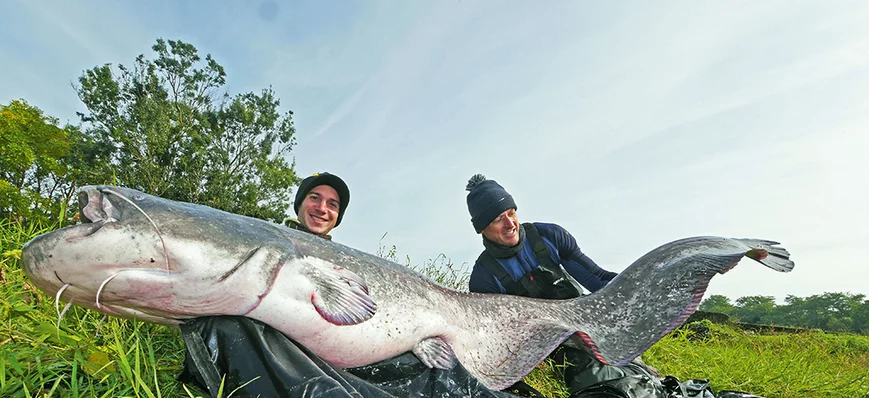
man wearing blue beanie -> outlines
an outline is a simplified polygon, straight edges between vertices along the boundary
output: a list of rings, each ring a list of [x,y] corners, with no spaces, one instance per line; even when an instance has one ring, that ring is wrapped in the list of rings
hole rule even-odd
[[[481,173],[470,178],[466,187],[468,209],[475,232],[482,235],[484,250],[474,264],[469,282],[470,292],[507,294],[546,299],[565,299],[577,297],[584,293],[580,285],[593,292],[603,287],[617,275],[600,267],[580,250],[574,237],[560,225],[546,223],[519,223],[514,198],[496,181],[487,179]],[[649,370],[638,362],[619,367],[602,364],[582,350],[561,346],[550,356],[557,362],[566,364],[564,375],[566,384],[573,394],[595,383],[634,374],[649,375]],[[540,393],[521,381],[505,391],[533,396]]]

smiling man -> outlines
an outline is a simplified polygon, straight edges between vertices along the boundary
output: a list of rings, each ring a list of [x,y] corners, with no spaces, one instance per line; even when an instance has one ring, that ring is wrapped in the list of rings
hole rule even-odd
[[[606,285],[617,274],[601,268],[580,250],[573,236],[559,225],[546,223],[520,223],[517,216],[517,207],[512,196],[494,180],[486,180],[484,175],[477,174],[470,179],[467,186],[467,202],[471,220],[476,232],[482,235],[485,249],[475,263],[469,283],[470,290],[475,292],[512,294],[539,298],[558,299],[577,297],[583,292],[576,282],[593,292]]]
[[[517,214],[517,207],[512,197],[502,186],[480,174],[475,174],[466,185],[468,208],[475,231],[482,236],[485,249],[474,263],[468,286],[471,292],[508,294],[547,299],[564,299],[577,297],[583,293],[580,284],[592,292],[602,288],[617,275],[600,267],[580,250],[574,237],[561,226],[549,223],[520,223]],[[646,368],[639,363],[632,363],[622,367],[604,365],[583,351],[578,349],[562,346],[550,356],[557,362],[567,364],[564,374],[565,382],[573,394],[595,383],[634,374],[648,375]],[[521,381],[505,391],[530,396],[537,396],[538,392]]]
[[[313,174],[302,181],[295,196],[294,209],[298,217],[297,220],[287,220],[285,224],[291,228],[311,233],[327,239],[331,239],[329,232],[340,224],[350,199],[349,189],[344,181],[337,176],[326,172]]]

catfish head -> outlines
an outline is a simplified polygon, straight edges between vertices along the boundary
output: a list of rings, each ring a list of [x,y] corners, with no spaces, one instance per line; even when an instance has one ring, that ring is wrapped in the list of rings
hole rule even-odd
[[[297,232],[263,220],[228,213],[205,206],[168,200],[123,187],[101,186],[86,186],[77,191],[81,223],[38,236],[24,246],[22,257],[23,269],[36,286],[60,300],[100,311],[107,314],[165,324],[176,324],[187,318],[206,315],[244,315],[256,308],[271,288],[281,266],[293,256],[295,248],[291,239]]]

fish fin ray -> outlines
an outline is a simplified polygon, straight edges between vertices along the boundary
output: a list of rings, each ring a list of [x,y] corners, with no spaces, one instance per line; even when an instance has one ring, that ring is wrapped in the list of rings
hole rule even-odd
[[[491,336],[492,341],[498,340],[499,343],[484,350],[471,350],[465,353],[466,358],[472,358],[471,362],[462,360],[462,365],[474,368],[473,374],[486,386],[495,390],[501,390],[510,386],[520,380],[528,374],[573,333],[560,325],[550,324],[537,324],[529,323],[517,327],[523,333],[506,335],[501,333]]]
[[[789,272],[794,266],[786,250],[773,241],[754,239],[734,239],[715,237],[694,237],[666,244],[648,253],[621,273],[606,286],[591,296],[576,299],[573,309],[575,330],[584,333],[587,338],[586,347],[603,362],[614,365],[624,365],[640,355],[660,339],[683,323],[698,307],[712,277],[726,272],[732,268],[744,257],[749,257],[776,271]],[[686,248],[696,252],[680,257]],[[661,259],[673,259],[662,263]]]
[[[421,341],[414,347],[412,351],[420,360],[424,364],[430,368],[448,370],[453,368],[456,363],[456,358],[454,353],[449,344],[439,337],[430,337]]]
[[[377,305],[368,293],[368,286],[360,276],[347,269],[325,261],[313,258],[307,258],[305,262],[308,266],[303,272],[316,287],[311,296],[311,301],[317,312],[328,322],[338,325],[354,325],[367,321],[376,313]]]
[[[737,264],[745,252],[723,255],[698,253],[681,260],[682,265],[661,269],[645,275],[649,270],[637,270],[649,283],[644,283],[639,286],[626,282],[632,279],[630,275],[615,279],[605,288],[590,296],[577,299],[577,305],[583,306],[584,312],[591,307],[595,310],[590,319],[596,319],[594,326],[588,323],[577,327],[580,339],[599,361],[610,365],[621,366],[630,362],[680,325],[696,311],[712,277],[717,274],[726,272]],[[612,302],[634,303],[630,305],[614,306]],[[629,267],[625,272],[634,273]]]
[[[751,248],[746,254],[747,257],[759,262],[772,269],[781,272],[790,272],[794,267],[794,262],[789,258],[790,254],[785,248],[778,246],[779,242],[755,239],[733,239],[742,243]]]

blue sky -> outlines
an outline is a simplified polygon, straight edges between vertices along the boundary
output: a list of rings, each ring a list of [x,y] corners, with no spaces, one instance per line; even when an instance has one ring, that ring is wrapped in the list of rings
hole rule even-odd
[[[468,218],[463,187],[470,176],[478,172],[498,181],[516,198],[520,220],[557,222],[573,233],[583,251],[603,267],[618,272],[655,246],[680,238],[698,235],[765,238],[782,242],[798,265],[791,274],[778,274],[748,260],[712,281],[708,294],[745,295],[804,296],[831,291],[869,294],[869,265],[862,250],[869,241],[869,167],[869,23],[869,2],[776,1],[548,2],[465,0],[448,2],[289,2],[245,1],[204,6],[193,2],[88,2],[86,6],[60,1],[13,1],[0,4],[0,103],[21,97],[64,122],[77,122],[75,112],[84,110],[70,85],[84,70],[105,63],[129,65],[158,38],[186,40],[225,66],[230,94],[273,87],[285,110],[294,110],[298,143],[293,154],[300,175],[326,170],[344,177],[351,189],[353,199],[335,240],[374,253],[382,241],[417,264],[443,254],[459,267],[471,264],[483,247]]]

